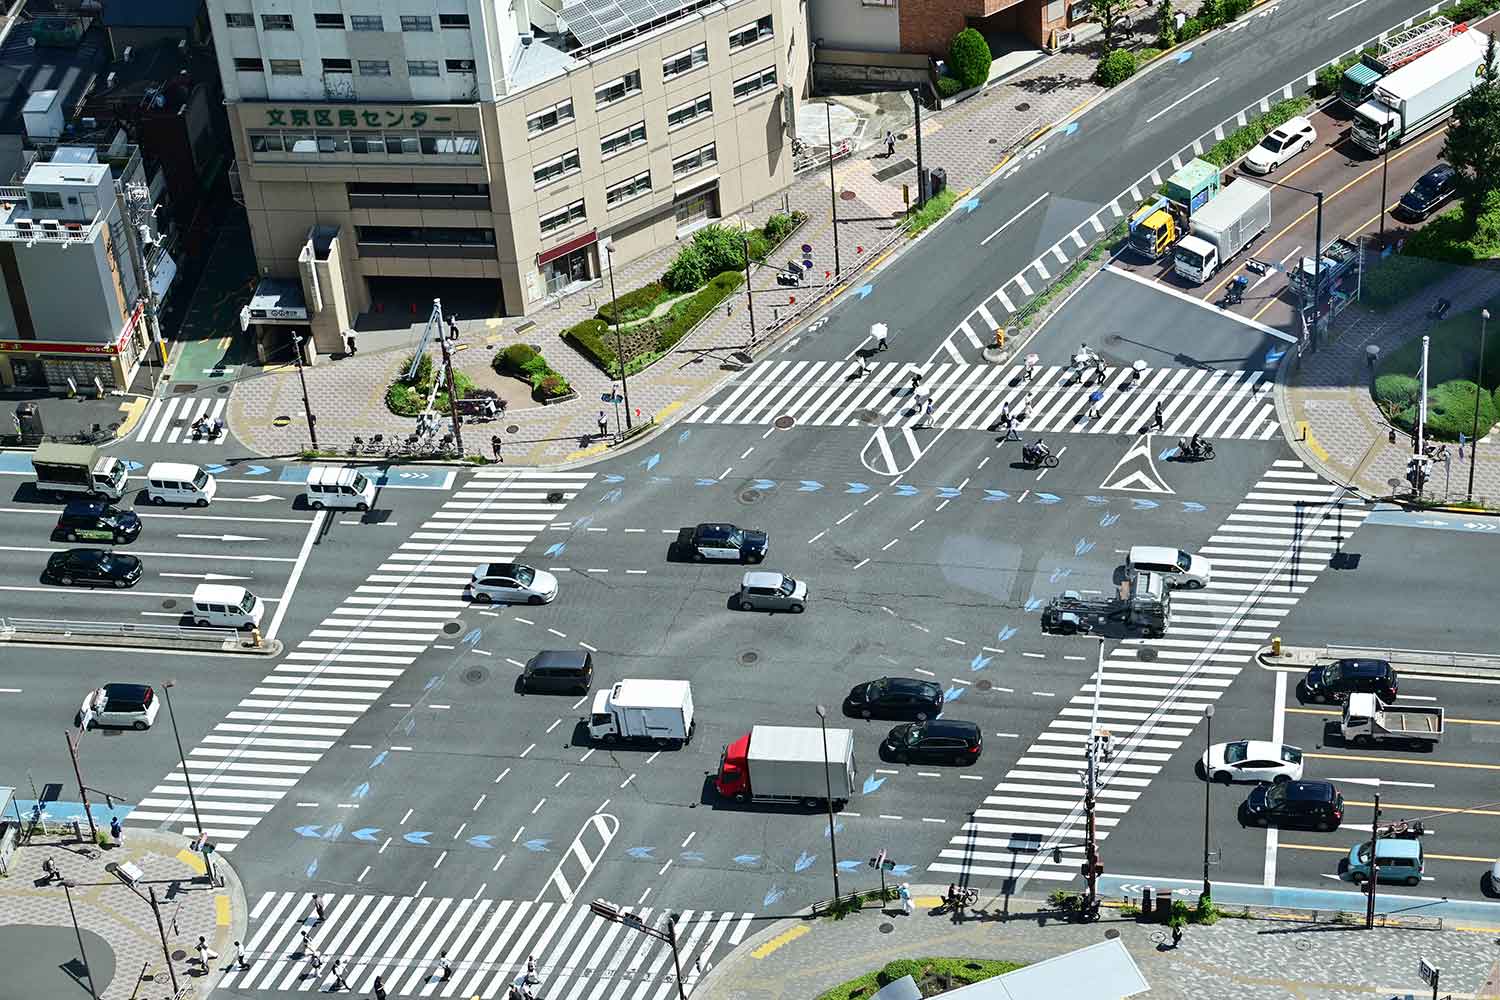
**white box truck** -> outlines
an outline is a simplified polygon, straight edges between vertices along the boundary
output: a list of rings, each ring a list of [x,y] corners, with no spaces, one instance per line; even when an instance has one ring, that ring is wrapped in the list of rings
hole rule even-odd
[[[38,447],[31,460],[37,477],[36,488],[38,492],[51,494],[65,500],[69,495],[120,500],[125,493],[127,466],[123,460],[112,456],[104,456],[95,446],[45,442]]]
[[[748,733],[724,748],[715,786],[720,795],[738,801],[798,803],[809,808],[822,807],[831,799],[835,809],[842,809],[854,792],[856,771],[853,755],[853,733],[847,729],[826,729],[826,737],[820,727],[793,727],[757,725]]]
[[[1446,120],[1459,100],[1484,79],[1483,71],[1486,40],[1482,31],[1457,30],[1450,40],[1382,78],[1375,84],[1371,97],[1356,109],[1351,125],[1351,139],[1365,151],[1378,155]]]
[[[591,738],[608,743],[622,741],[645,742],[661,747],[680,747],[690,741],[695,730],[694,707],[690,682],[681,680],[625,679],[595,694],[588,724]]]
[[[1266,230],[1270,223],[1270,190],[1243,178],[1226,187],[1190,219],[1191,234],[1178,243],[1174,253],[1174,270],[1177,275],[1200,285]]]

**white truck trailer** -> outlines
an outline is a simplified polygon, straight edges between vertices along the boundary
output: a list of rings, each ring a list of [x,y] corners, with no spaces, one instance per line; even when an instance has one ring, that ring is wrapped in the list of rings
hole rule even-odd
[[[1454,106],[1476,85],[1482,82],[1486,41],[1484,33],[1459,27],[1450,40],[1382,78],[1375,84],[1371,97],[1356,109],[1351,125],[1351,139],[1367,152],[1377,155],[1439,124],[1451,116]]]
[[[1270,190],[1243,178],[1226,187],[1190,219],[1191,234],[1178,242],[1174,255],[1174,272],[1194,284],[1201,284],[1266,230],[1270,223]]]
[[[626,679],[595,693],[589,723],[590,737],[608,743],[627,741],[649,743],[659,747],[680,747],[691,741],[695,729],[694,706],[690,682],[681,680]]]

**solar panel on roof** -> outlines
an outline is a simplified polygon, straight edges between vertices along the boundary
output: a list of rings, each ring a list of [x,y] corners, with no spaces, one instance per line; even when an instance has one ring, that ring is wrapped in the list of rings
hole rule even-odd
[[[564,5],[562,15],[571,32],[582,46],[588,47],[671,14],[689,4],[693,0],[578,0]]]

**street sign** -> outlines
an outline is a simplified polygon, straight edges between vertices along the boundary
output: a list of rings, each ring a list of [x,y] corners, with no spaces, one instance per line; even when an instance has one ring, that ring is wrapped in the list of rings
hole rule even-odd
[[[869,859],[869,867],[877,869],[882,866],[886,859],[886,852],[883,848],[876,856]]]
[[[1424,959],[1419,959],[1419,976],[1423,983],[1436,990],[1440,972],[1438,968],[1432,966]]]
[[[805,243],[801,245],[801,250],[804,256],[809,256],[813,253],[813,248],[811,244]]]
[[[605,403],[616,403],[623,402],[623,396],[619,393],[609,392],[601,393],[601,401]]]

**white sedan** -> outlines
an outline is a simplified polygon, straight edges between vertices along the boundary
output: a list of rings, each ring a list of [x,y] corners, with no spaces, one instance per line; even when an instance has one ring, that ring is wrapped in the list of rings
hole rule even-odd
[[[559,583],[553,574],[521,564],[488,563],[476,567],[466,588],[466,596],[476,603],[524,603],[534,605],[549,603],[558,595]]]
[[[1316,129],[1306,117],[1298,116],[1289,120],[1266,135],[1261,142],[1244,156],[1241,164],[1245,170],[1258,174],[1266,174],[1283,164],[1299,153],[1309,148],[1317,139]]]
[[[1302,780],[1303,774],[1303,755],[1300,748],[1268,741],[1242,740],[1216,744],[1209,748],[1200,759],[1200,766],[1207,779],[1222,783],[1245,782],[1268,782],[1279,783]]]

